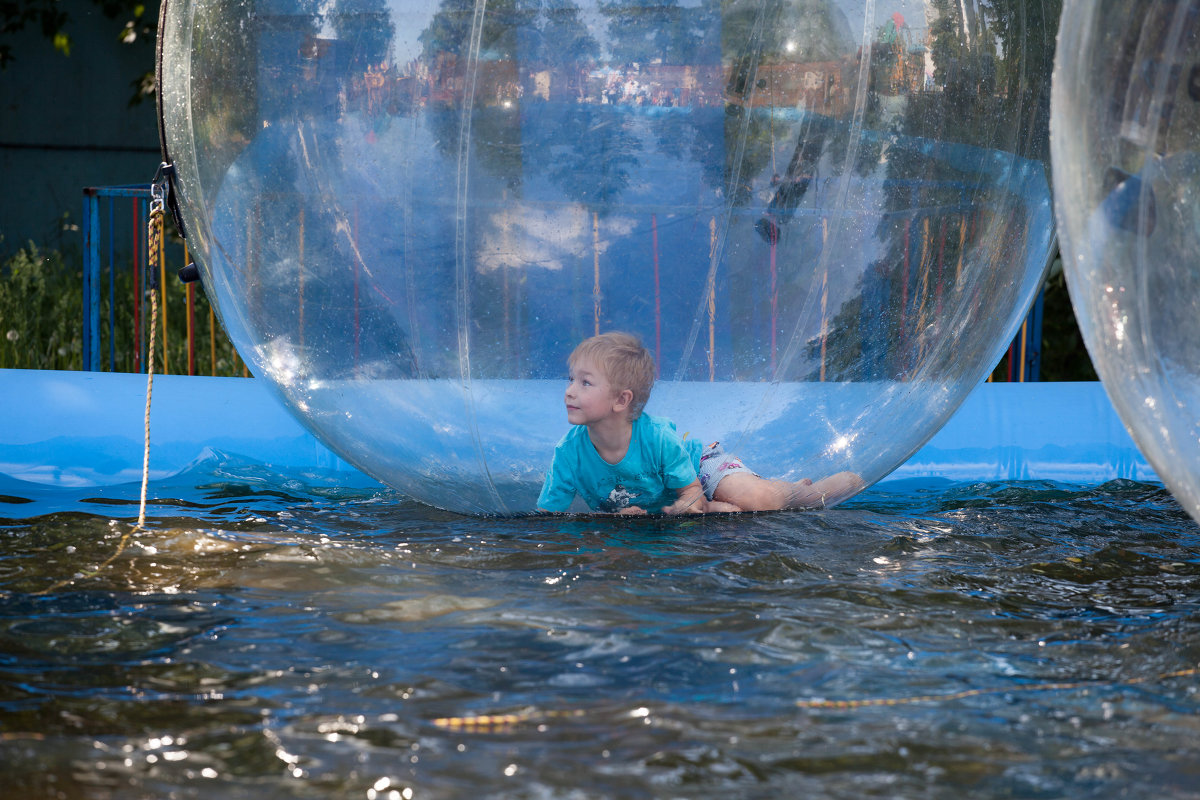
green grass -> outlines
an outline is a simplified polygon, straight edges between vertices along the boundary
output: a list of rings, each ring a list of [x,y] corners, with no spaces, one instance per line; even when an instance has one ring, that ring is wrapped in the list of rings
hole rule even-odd
[[[55,251],[43,251],[31,244],[12,255],[0,268],[0,367],[30,369],[80,369],[82,362],[82,268],[77,264],[68,264],[62,253]]]
[[[78,370],[83,369],[83,279],[82,258],[76,251],[43,249],[30,242],[0,265],[0,368]],[[147,331],[150,319],[149,295],[142,293],[138,324],[135,329],[136,294],[131,259],[118,259],[111,293],[115,300],[112,327],[110,331],[110,275],[106,269],[100,277],[101,328],[100,341],[101,369],[128,372],[144,371]],[[214,318],[201,288],[193,291],[194,341],[194,374],[230,376],[245,375],[244,365]],[[188,373],[187,290],[175,277],[177,265],[168,267],[165,291],[167,353],[163,357],[161,308],[155,368],[159,373],[184,374]]]

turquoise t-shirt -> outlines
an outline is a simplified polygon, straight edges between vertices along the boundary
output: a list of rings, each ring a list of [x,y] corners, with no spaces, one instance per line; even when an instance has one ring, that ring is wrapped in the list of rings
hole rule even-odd
[[[574,426],[557,445],[538,502],[538,507],[550,511],[567,512],[577,493],[592,510],[612,512],[628,506],[638,506],[654,514],[677,500],[677,490],[695,482],[703,445],[699,440],[682,440],[671,420],[642,413],[633,423],[630,445],[624,458],[618,464],[609,464],[600,456],[591,442],[585,426]]]

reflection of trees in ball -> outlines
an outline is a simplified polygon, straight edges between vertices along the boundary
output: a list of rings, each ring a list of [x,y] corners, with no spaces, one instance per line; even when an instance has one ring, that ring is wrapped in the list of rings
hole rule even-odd
[[[969,159],[931,159],[912,147],[892,146],[887,151],[886,206],[875,235],[885,244],[884,255],[862,274],[862,292],[851,298],[835,316],[825,340],[810,340],[807,350],[812,357],[824,347],[830,359],[825,376],[834,379],[872,379],[903,376],[917,368],[928,350],[928,335],[944,336],[947,323],[941,312],[950,293],[968,290],[984,298],[998,290],[1005,277],[995,272],[985,278],[983,287],[973,275],[965,284],[961,266],[970,249],[981,246],[980,235],[987,229],[971,206],[981,192],[989,192],[993,177],[973,170]],[[989,156],[983,148],[993,148],[1045,157],[1048,145],[1047,126],[1052,42],[1026,33],[1046,29],[1054,11],[1007,0],[993,4],[987,17],[954,1],[935,4],[941,14],[930,30],[936,91],[914,93],[907,98],[903,115],[892,122],[897,131],[938,142],[959,142],[981,148],[975,158],[981,168]],[[1005,233],[1014,252],[1019,250],[1027,232],[1013,222]],[[881,82],[872,80],[867,109],[879,110]],[[999,132],[988,122],[1000,115],[1021,123]],[[998,195],[993,203],[1002,206],[1008,199]],[[914,207],[924,210],[916,216],[905,213]]]
[[[352,48],[347,66],[351,74],[365,73],[370,67],[391,62],[396,29],[386,0],[337,0],[325,16],[339,40],[350,44]]]

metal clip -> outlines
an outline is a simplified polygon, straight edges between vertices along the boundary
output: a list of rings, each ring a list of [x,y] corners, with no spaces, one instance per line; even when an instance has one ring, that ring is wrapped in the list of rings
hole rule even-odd
[[[169,186],[168,170],[171,166],[165,162],[159,164],[159,166],[154,178],[150,186],[151,198],[151,213],[157,212],[161,213],[164,208]]]
[[[146,284],[148,289],[152,291],[157,290],[159,283],[158,269],[161,261],[162,235],[162,218],[169,189],[168,171],[171,167],[164,162],[160,165],[150,186],[151,200],[149,206],[147,233],[147,261]]]

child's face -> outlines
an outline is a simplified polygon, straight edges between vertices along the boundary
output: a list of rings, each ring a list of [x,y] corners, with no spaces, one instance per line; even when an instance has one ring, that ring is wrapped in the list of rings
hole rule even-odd
[[[587,359],[580,359],[570,368],[570,379],[565,392],[565,400],[568,422],[577,425],[589,425],[619,413],[614,408],[620,393],[612,387],[607,377],[594,363]]]

